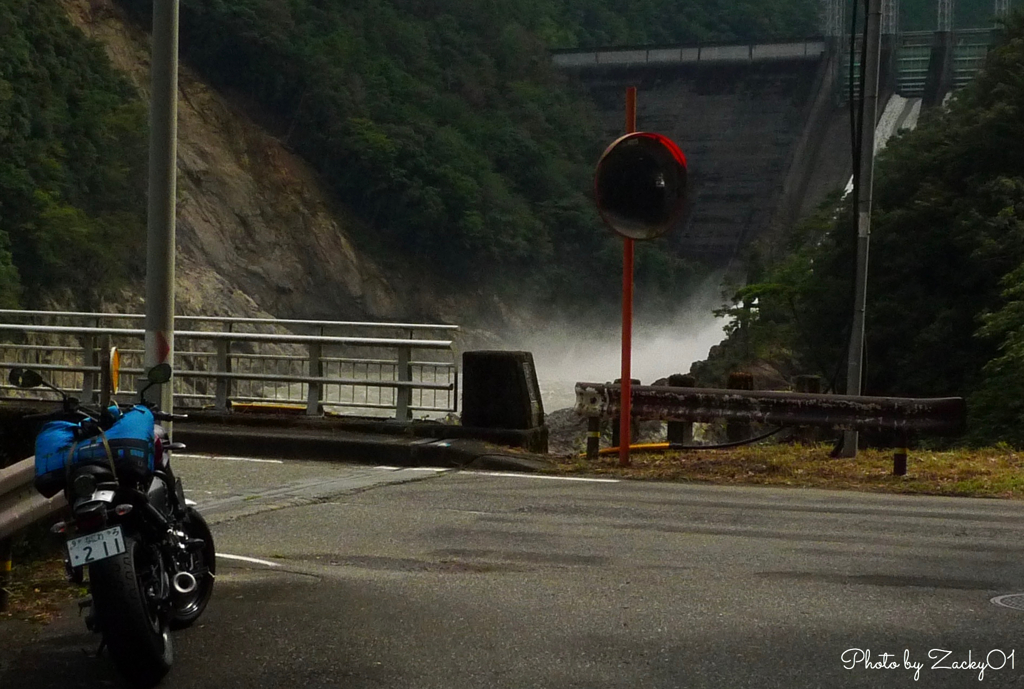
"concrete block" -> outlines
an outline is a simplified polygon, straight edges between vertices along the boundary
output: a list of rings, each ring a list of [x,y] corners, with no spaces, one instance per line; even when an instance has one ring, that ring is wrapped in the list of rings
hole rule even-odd
[[[462,422],[464,426],[480,428],[524,430],[543,426],[544,414],[532,354],[528,352],[486,351],[471,351],[463,353],[463,407]]]

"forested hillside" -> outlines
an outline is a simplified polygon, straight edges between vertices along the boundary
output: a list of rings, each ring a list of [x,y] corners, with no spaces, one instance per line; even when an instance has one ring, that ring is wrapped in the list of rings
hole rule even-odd
[[[765,40],[813,34],[819,30],[819,0],[777,0],[737,3],[726,0],[514,0],[493,3],[460,0],[182,0],[181,56],[248,114],[315,167],[337,199],[363,220],[359,248],[400,271],[402,265],[433,266],[454,284],[542,303],[568,305],[614,300],[617,282],[582,277],[618,271],[619,244],[599,223],[588,196],[592,166],[604,143],[596,132],[588,103],[550,69],[548,48],[590,45]],[[145,177],[145,109],[125,81],[112,71],[100,49],[87,41],[64,19],[56,0],[8,0],[0,11],[0,301],[35,304],[48,290],[73,287],[87,300],[136,276],[143,238]],[[658,292],[677,297],[699,270],[676,259],[661,242],[641,246],[637,276],[647,304]],[[147,25],[151,4],[148,0],[117,0],[140,24]],[[982,16],[990,2],[961,0],[958,12]],[[905,23],[923,12],[924,0],[903,0]],[[73,268],[83,261],[92,267],[89,277]]]
[[[1024,14],[1018,13],[1011,21],[1003,44],[992,51],[984,73],[953,100],[948,110],[930,111],[916,130],[892,141],[878,162],[867,315],[866,393],[882,395],[969,396],[972,437],[980,443],[1003,439],[1024,447],[1024,232]],[[752,284],[741,290],[730,313],[736,317],[730,338],[709,361],[695,368],[706,383],[722,376],[728,369],[757,360],[769,361],[787,373],[817,373],[842,386],[851,315],[855,232],[848,207],[836,214],[833,205],[774,245],[764,246],[752,265]]]
[[[50,0],[7,0],[0,4],[0,306],[37,305],[43,292],[64,289],[76,290],[85,305],[93,296],[126,283],[140,268],[138,261],[145,234],[145,109],[125,80],[111,70],[101,48],[88,42],[68,21],[60,6]]]
[[[596,132],[589,105],[552,70],[547,50],[550,46],[612,41],[729,40],[813,33],[817,23],[817,0],[777,0],[765,3],[636,1],[518,0],[483,2],[456,0],[354,0],[343,2],[256,0],[188,0],[182,3],[181,50],[186,61],[315,167],[340,200],[355,211],[370,229],[357,239],[372,254],[433,266],[458,283],[543,304],[614,300],[618,281],[586,279],[588,275],[617,273],[620,260],[619,242],[600,226],[589,197],[592,167],[605,143]],[[640,251],[638,272],[641,290],[679,293],[695,272],[667,251],[667,244],[653,244]],[[150,4],[146,0],[119,0],[141,24],[147,23]]]

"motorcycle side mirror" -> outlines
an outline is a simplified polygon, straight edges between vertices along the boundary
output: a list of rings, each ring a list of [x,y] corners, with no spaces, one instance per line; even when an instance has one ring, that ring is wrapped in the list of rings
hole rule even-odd
[[[170,364],[163,363],[151,368],[146,375],[147,382],[139,391],[140,398],[145,400],[145,395],[148,390],[155,385],[166,383],[172,378],[172,370]]]
[[[152,384],[162,384],[168,382],[172,376],[172,369],[169,363],[162,363],[150,369],[147,374],[147,380]]]
[[[44,383],[40,374],[34,370],[18,368],[13,368],[10,372],[8,379],[11,385],[20,388],[28,389],[38,387]]]

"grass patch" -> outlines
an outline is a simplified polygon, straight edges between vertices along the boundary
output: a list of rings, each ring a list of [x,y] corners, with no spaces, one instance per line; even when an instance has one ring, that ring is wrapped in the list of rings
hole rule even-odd
[[[1024,498],[1024,454],[1009,448],[964,449],[945,451],[912,450],[909,455],[907,476],[893,476],[893,450],[863,449],[856,459],[830,458],[831,445],[772,444],[722,450],[673,451],[661,453],[632,453],[630,467],[619,468],[617,456],[603,456],[592,462],[581,456],[554,457],[557,473],[609,476],[631,479],[704,482],[731,485],[764,485],[856,490],[879,492],[1018,499]]]
[[[60,555],[53,555],[45,558],[21,562],[15,559],[12,574],[12,580],[7,610],[0,613],[0,621],[7,619],[15,619],[43,623],[49,623],[59,611],[67,606],[68,602],[86,595],[86,589],[68,582],[65,573],[63,561]]]

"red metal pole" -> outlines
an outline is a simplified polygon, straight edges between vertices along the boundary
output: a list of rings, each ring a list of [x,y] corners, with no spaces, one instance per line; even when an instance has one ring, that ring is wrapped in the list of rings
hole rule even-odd
[[[619,455],[619,466],[630,466],[631,418],[631,363],[634,267],[634,240],[624,237],[622,331],[621,379],[621,405]],[[637,87],[628,87],[626,97],[626,134],[636,133],[637,107]]]
[[[637,131],[637,87],[630,87],[627,89],[626,102],[626,134],[631,134]]]

